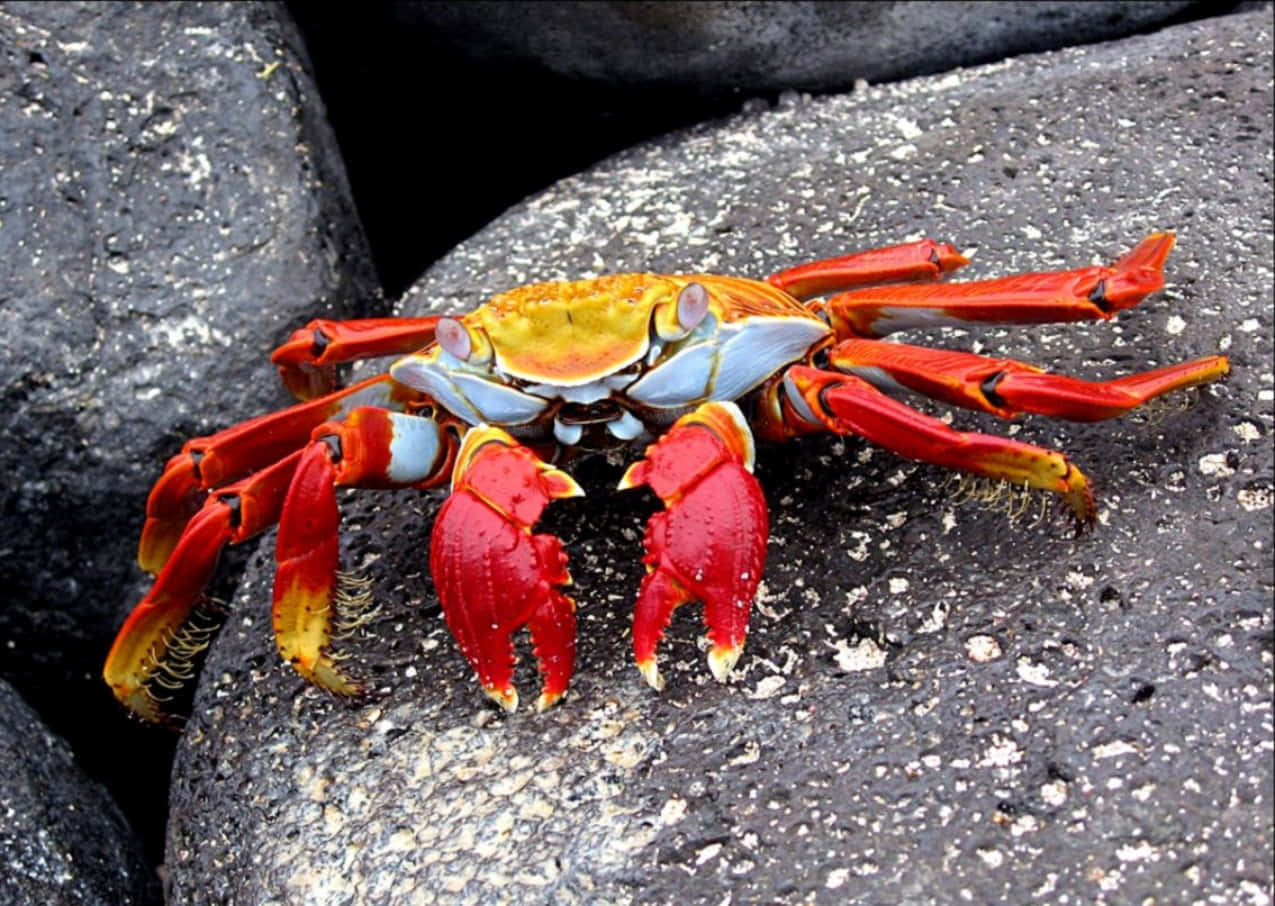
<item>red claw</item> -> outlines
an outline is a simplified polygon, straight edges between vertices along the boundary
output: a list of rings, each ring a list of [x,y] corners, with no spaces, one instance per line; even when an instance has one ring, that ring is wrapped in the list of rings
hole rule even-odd
[[[576,626],[573,600],[560,590],[571,581],[566,568],[567,558],[557,537],[530,532],[550,500],[584,493],[570,477],[542,461],[500,429],[479,426],[466,433],[453,474],[452,493],[437,515],[431,543],[431,567],[446,621],[487,694],[509,712],[515,709],[519,698],[512,682],[515,657],[511,635],[524,625],[528,628],[544,682],[536,707],[542,710],[556,703],[565,692],[574,668]]]
[[[763,571],[768,527],[765,498],[751,471],[753,460],[752,439],[742,415],[733,403],[713,402],[681,418],[624,476],[620,488],[649,485],[668,508],[650,518],[645,540],[647,569],[634,614],[633,635],[635,658],[644,678],[656,690],[664,685],[656,660],[656,649],[676,606],[695,600],[705,603],[704,617],[712,647],[708,657],[710,668],[719,682],[727,679],[744,646],[751,606]]]

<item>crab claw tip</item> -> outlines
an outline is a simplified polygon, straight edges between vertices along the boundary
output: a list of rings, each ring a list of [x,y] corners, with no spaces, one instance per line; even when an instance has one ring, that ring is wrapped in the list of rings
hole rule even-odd
[[[628,467],[617,485],[617,490],[629,490],[641,486],[646,480],[649,470],[649,464],[644,460],[639,460]]]
[[[514,713],[518,705],[518,694],[516,689],[510,685],[503,688],[493,687],[484,687],[484,691],[491,700],[495,702],[507,713]]]
[[[742,645],[737,646],[715,647],[710,651],[707,658],[709,667],[715,679],[719,682],[727,682],[742,652]]]
[[[664,680],[662,675],[654,658],[639,662],[638,667],[644,679],[651,688],[657,691],[662,691],[664,687]]]
[[[563,696],[563,692],[556,692],[552,693],[546,692],[542,692],[538,698],[535,707],[538,713],[544,712],[551,708],[559,702]]]

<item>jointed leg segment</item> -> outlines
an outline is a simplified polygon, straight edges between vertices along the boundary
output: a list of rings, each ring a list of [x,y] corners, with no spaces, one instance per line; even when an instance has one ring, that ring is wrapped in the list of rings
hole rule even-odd
[[[836,345],[829,354],[829,364],[839,371],[854,374],[885,391],[901,387],[952,404],[1009,418],[1025,413],[1040,414],[1075,421],[1095,421],[1119,416],[1165,393],[1213,381],[1229,372],[1226,358],[1214,356],[1108,381],[1091,382],[1052,373],[1018,361],[896,343],[850,339]]]

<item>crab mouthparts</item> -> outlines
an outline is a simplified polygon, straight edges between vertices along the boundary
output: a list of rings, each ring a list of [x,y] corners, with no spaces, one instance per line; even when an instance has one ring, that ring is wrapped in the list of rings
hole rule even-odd
[[[565,403],[559,409],[555,417],[553,430],[556,439],[565,446],[598,451],[603,451],[621,448],[648,433],[644,423],[613,398],[587,404],[577,403]]]

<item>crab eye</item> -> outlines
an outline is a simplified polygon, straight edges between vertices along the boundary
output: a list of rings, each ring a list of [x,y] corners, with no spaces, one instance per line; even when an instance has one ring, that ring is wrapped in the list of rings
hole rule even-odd
[[[435,336],[440,346],[451,355],[463,361],[469,358],[473,350],[473,345],[468,332],[458,320],[448,317],[439,319],[435,327]]]
[[[698,325],[704,318],[708,311],[709,299],[707,291],[704,286],[695,282],[686,285],[679,294],[676,305],[676,312],[679,325],[688,332]]]

